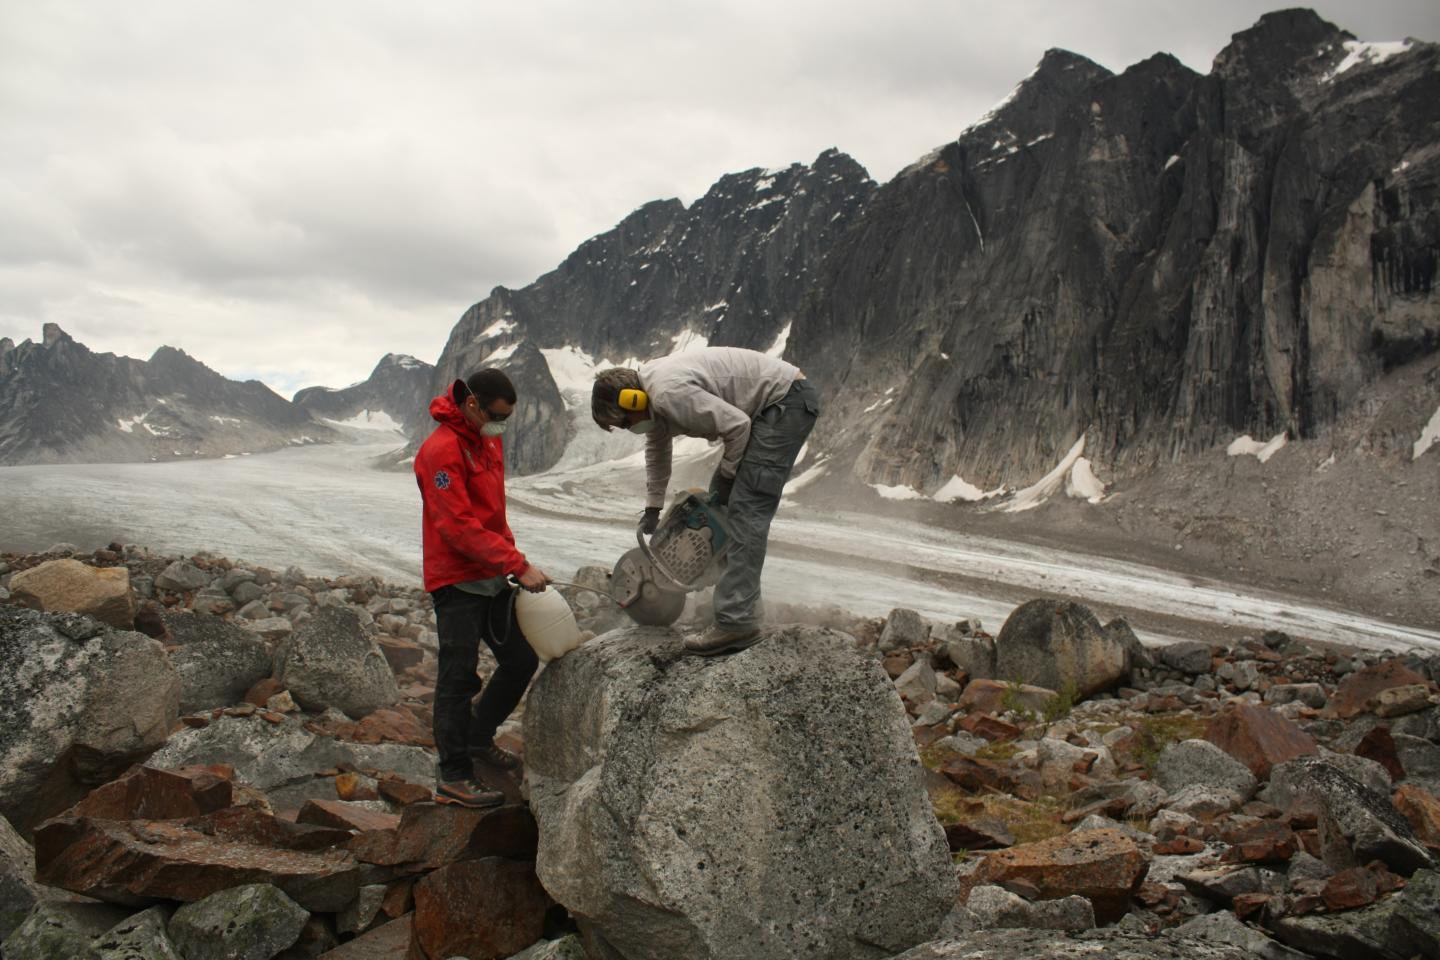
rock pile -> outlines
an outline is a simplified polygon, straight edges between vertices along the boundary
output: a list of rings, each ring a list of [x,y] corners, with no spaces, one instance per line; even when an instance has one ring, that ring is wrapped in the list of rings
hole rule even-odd
[[[164,557],[117,544],[99,552],[0,557],[0,935],[5,957],[206,957],[222,941],[226,957],[633,960],[670,949],[670,956],[830,955],[914,960],[966,956],[1181,958],[1440,956],[1440,657],[1319,649],[1275,632],[1223,646],[1191,641],[1146,650],[1122,620],[1104,624],[1080,604],[1026,603],[994,637],[973,620],[936,624],[908,610],[874,621],[831,610],[776,609],[785,626],[745,653],[709,662],[677,656],[675,634],[629,629],[594,595],[568,591],[583,627],[604,635],[541,672],[521,723],[502,729],[502,743],[528,756],[528,803],[518,780],[497,780],[512,802],[485,812],[434,803],[431,730],[436,636],[427,594],[367,577],[317,578],[208,556]],[[605,571],[587,567],[575,581],[603,588]]]

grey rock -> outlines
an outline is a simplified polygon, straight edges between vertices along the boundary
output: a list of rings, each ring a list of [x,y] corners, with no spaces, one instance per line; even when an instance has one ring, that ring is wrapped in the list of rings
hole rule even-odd
[[[1088,696],[1118,684],[1127,674],[1127,651],[1115,638],[1106,633],[1092,611],[1077,602],[1036,599],[1021,605],[1012,612],[995,640],[997,677],[1007,680],[1019,679],[1026,683],[1057,691],[1072,690],[1081,696]]]
[[[1404,734],[1435,742],[1440,742],[1440,707],[1435,707],[1428,710],[1407,715],[1396,719],[1389,725],[1393,734]]]
[[[1238,810],[1245,801],[1240,795],[1222,787],[1196,783],[1187,786],[1170,795],[1166,801],[1167,809],[1203,820],[1208,820],[1220,815]]]
[[[360,887],[358,896],[354,901],[336,916],[336,929],[339,934],[360,934],[369,929],[375,922],[388,888],[385,884],[368,884]]]
[[[155,579],[154,584],[158,588],[176,592],[194,591],[210,585],[211,575],[188,561],[178,560],[173,562],[159,575]]]
[[[170,768],[199,764],[228,763],[234,767],[238,778],[267,793],[298,782],[309,782],[317,773],[345,764],[354,765],[356,758],[349,745],[308,732],[297,720],[288,717],[281,723],[273,724],[256,716],[242,717],[223,716],[204,727],[179,731],[148,760],[151,767]]]
[[[110,629],[90,618],[64,614],[45,614],[7,606],[0,609],[0,812],[22,831],[78,800],[86,788],[108,780],[164,742],[178,717],[180,681],[161,645],[143,634]]]
[[[183,905],[176,911],[169,924],[169,935],[187,960],[270,960],[296,942],[309,917],[309,913],[276,887],[268,884],[248,884],[223,890],[194,903]]]
[[[1220,911],[1213,914],[1197,917],[1172,929],[1168,935],[1178,937],[1197,939],[1208,942],[1229,944],[1245,951],[1247,955],[1266,960],[1307,960],[1305,955],[1276,942],[1258,930],[1246,925],[1233,914],[1227,911]]]
[[[1211,672],[1212,657],[1210,645],[1201,641],[1183,640],[1159,647],[1157,651],[1159,661],[1166,666],[1181,673],[1192,675],[1207,674]]]
[[[1426,739],[1401,733],[1392,733],[1396,751],[1396,756],[1405,772],[1404,782],[1419,786],[1440,796],[1440,746]]]
[[[242,626],[266,641],[275,642],[283,640],[292,634],[294,625],[290,619],[284,617],[268,616],[263,618],[241,622]]]
[[[263,588],[252,581],[242,581],[233,588],[231,595],[238,606],[243,609],[248,605],[263,598],[266,594]]]
[[[1094,928],[1096,924],[1093,906],[1086,898],[1074,895],[1059,899],[1032,903],[999,886],[986,884],[973,889],[966,903],[976,929],[997,929],[1022,928],[1073,931],[1077,932]]]
[[[589,960],[579,937],[571,934],[556,940],[542,941],[513,956],[508,960]]]
[[[1205,867],[1177,875],[1176,879],[1192,892],[1210,900],[1229,903],[1238,895],[1256,893],[1282,893],[1287,887],[1285,876],[1275,871],[1249,865]]]
[[[921,945],[896,956],[891,960],[1255,960],[1244,949],[1227,943],[1177,937],[1155,937],[1142,933],[1110,928],[1079,932],[1010,929],[979,931],[965,934],[958,939],[935,941]]]
[[[995,654],[994,639],[987,636],[977,636],[957,635],[952,632],[944,643],[943,648],[946,657],[957,667],[966,672],[970,679],[995,679]]]
[[[930,807],[904,711],[879,665],[856,651],[849,636],[819,628],[785,626],[742,653],[716,660],[683,656],[677,634],[636,628],[613,631],[550,664],[533,685],[525,711],[526,783],[541,833],[536,871],[548,892],[628,958],[884,957],[930,937],[955,902],[956,880],[944,835]]]
[[[1288,761],[1272,768],[1269,780],[1258,799],[1286,811],[1301,798],[1311,776],[1309,765]],[[1320,755],[1329,764],[1377,794],[1388,797],[1391,792],[1391,777],[1383,766],[1372,760],[1346,753],[1339,754],[1322,751]]]
[[[935,699],[926,704],[916,717],[915,726],[930,726],[943,722],[956,712],[956,708],[945,702]]]
[[[167,908],[156,906],[142,911],[120,922],[91,943],[97,960],[183,960],[167,934],[167,923],[170,912]]]
[[[931,633],[931,624],[915,611],[903,608],[897,608],[892,610],[886,620],[878,641],[878,649],[884,652],[921,646],[929,641]]]
[[[239,567],[233,567],[222,575],[217,584],[219,588],[233,595],[239,586],[244,583],[254,583],[258,577],[254,571]]]
[[[1298,701],[1308,707],[1320,709],[1327,705],[1328,699],[1323,687],[1317,683],[1298,683],[1294,684],[1275,684],[1265,691],[1263,699],[1266,704],[1277,706]]]
[[[65,903],[42,901],[34,906],[22,924],[3,941],[4,960],[97,960],[91,945],[94,939],[125,919],[126,911],[109,905]]]
[[[936,673],[926,658],[922,657],[918,659],[894,681],[897,692],[914,706],[922,707],[934,700],[936,693]]]
[[[0,816],[0,943],[19,926],[40,897],[40,889],[34,880],[34,856],[32,848],[15,830],[6,817]]]
[[[248,620],[256,621],[269,618],[272,613],[262,599],[257,598],[244,604],[236,613],[238,617]]]
[[[190,714],[238,703],[255,683],[270,676],[272,668],[271,656],[266,646],[252,633],[222,619],[201,613],[165,613],[164,620],[178,649],[170,651],[170,659],[181,681],[180,712]]]
[[[1155,780],[1162,788],[1173,793],[1195,784],[1218,787],[1240,796],[1242,802],[1250,798],[1258,785],[1257,777],[1244,765],[1207,740],[1192,739],[1170,745],[1160,754],[1155,773]]]
[[[1298,881],[1305,880],[1322,880],[1327,879],[1335,873],[1324,861],[1302,850],[1297,852],[1289,863],[1287,871],[1287,879],[1292,886]]]
[[[1329,866],[1337,871],[1379,859],[1396,872],[1406,876],[1431,864],[1430,854],[1415,837],[1407,821],[1395,810],[1388,797],[1369,789],[1340,769],[1329,757],[1302,757],[1290,762],[1285,773],[1295,795],[1312,800],[1318,809],[1322,857]]]
[[[321,607],[276,649],[275,675],[290,691],[297,703],[307,710],[317,712],[333,705],[352,717],[361,718],[379,708],[399,701],[399,692],[393,672],[374,640],[365,634],[354,612],[346,608]]]

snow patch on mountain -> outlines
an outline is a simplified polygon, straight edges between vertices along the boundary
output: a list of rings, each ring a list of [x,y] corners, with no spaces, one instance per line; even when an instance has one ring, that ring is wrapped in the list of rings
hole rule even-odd
[[[1103,484],[1097,494],[1094,489],[1098,482],[1082,456],[1086,441],[1083,435],[1072,446],[1060,463],[1036,483],[1017,492],[1013,498],[1001,507],[1005,512],[1019,512],[1037,508],[1063,489],[1071,496],[1079,496],[1097,503],[1096,497],[1103,496]]]
[[[1382,42],[1352,41],[1344,41],[1343,46],[1347,53],[1346,57],[1339,63],[1333,71],[1324,78],[1325,82],[1332,82],[1342,74],[1359,65],[1373,66],[1409,50],[1412,44],[1410,39],[1400,41]]]
[[[1227,448],[1228,456],[1254,455],[1262,463],[1267,462],[1277,451],[1285,446],[1288,441],[1288,433],[1282,432],[1263,444],[1253,439],[1247,434],[1236,438]]]
[[[883,498],[889,500],[907,500],[926,499],[923,493],[907,485],[888,485],[873,483],[869,485]]]
[[[403,427],[386,412],[378,410],[373,411],[367,409],[359,412],[350,418],[342,420],[337,419],[323,418],[323,422],[338,427],[364,430],[393,432],[403,434]]]
[[[1419,438],[1413,445],[1412,460],[1417,460],[1435,444],[1440,438],[1440,406],[1436,410],[1423,429]]]

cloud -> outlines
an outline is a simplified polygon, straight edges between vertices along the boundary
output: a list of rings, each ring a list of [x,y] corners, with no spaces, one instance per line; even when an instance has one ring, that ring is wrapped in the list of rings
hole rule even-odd
[[[0,212],[0,336],[38,336],[40,324],[52,319],[95,348],[146,356],[163,342],[181,347],[227,375],[260,375],[283,392],[313,382],[341,385],[364,376],[383,353],[396,350],[434,361],[455,318],[496,284],[524,285],[648,199],[677,196],[689,203],[726,171],[807,161],[831,145],[850,153],[882,180],[965,127],[1008,92],[1050,46],[1067,47],[1116,70],[1165,49],[1203,72],[1231,34],[1250,26],[1270,5],[1242,0],[1190,3],[899,0],[886,4],[809,0],[691,4],[645,0],[487,4],[442,0],[406,5],[370,0],[216,5],[159,0],[115,4],[58,1],[0,6],[0,114]],[[1440,14],[1431,0],[1412,0],[1351,10],[1337,1],[1319,5],[1322,15],[1368,39],[1440,36]]]

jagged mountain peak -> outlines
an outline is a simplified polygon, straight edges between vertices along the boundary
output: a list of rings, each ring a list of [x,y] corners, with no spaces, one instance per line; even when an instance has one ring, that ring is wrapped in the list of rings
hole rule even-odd
[[[1356,39],[1354,35],[1325,20],[1310,8],[1291,8],[1265,14],[1251,27],[1232,36],[1230,43],[1217,54],[1212,71],[1225,78],[1283,74],[1314,60],[1320,49]]]
[[[45,322],[42,328],[42,343],[47,348],[64,341],[74,342],[72,337],[63,330],[58,324],[51,322]]]

